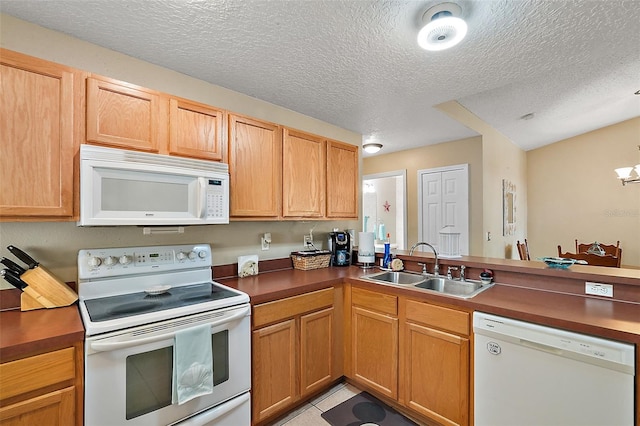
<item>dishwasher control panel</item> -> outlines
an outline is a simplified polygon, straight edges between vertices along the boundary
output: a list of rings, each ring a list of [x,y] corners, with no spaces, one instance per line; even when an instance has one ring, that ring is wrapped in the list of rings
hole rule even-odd
[[[633,345],[541,325],[479,312],[474,312],[473,319],[474,333],[493,336],[502,340],[516,343],[534,349],[589,362],[596,362],[601,361],[608,366],[614,365],[616,369],[626,372],[630,370],[634,372],[635,354]],[[498,342],[489,342],[487,349],[491,354],[498,355],[502,352]]]

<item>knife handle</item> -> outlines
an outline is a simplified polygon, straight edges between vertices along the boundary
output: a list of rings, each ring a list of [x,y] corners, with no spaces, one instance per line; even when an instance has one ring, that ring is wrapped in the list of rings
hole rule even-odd
[[[12,271],[18,274],[18,275],[22,275],[26,270],[11,260],[3,257],[0,261],[0,263],[4,264],[6,266]]]
[[[38,262],[26,253],[20,249],[12,245],[10,245],[6,248],[20,260],[28,265],[29,269],[32,269],[38,266]]]
[[[24,290],[27,286],[27,284],[18,277],[14,275],[12,271],[10,270],[5,269],[1,271],[0,270],[0,275],[10,284],[15,287],[21,290]]]

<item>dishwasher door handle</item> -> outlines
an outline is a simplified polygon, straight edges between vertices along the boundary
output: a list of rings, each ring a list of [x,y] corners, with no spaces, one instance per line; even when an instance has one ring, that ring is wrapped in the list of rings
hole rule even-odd
[[[534,349],[557,355],[561,355],[564,353],[563,349],[535,342],[528,340],[523,339],[519,339],[520,344],[523,346]]]

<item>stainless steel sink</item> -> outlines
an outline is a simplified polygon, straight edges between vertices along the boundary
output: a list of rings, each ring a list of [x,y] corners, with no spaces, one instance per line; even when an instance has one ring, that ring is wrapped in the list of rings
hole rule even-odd
[[[427,277],[423,275],[400,271],[385,271],[383,272],[377,273],[363,276],[362,278],[365,279],[387,283],[405,286],[413,286],[420,283],[426,281]]]
[[[413,287],[417,289],[455,297],[468,299],[493,286],[493,284],[483,285],[481,282],[473,280],[460,281],[438,276],[433,276],[401,271],[393,272],[387,270],[382,272],[365,275],[360,278],[379,283],[408,287]]]
[[[424,282],[417,284],[415,287],[462,298],[470,298],[491,287],[493,284],[484,285],[480,282],[471,280],[463,281],[452,280],[441,277],[431,277]]]

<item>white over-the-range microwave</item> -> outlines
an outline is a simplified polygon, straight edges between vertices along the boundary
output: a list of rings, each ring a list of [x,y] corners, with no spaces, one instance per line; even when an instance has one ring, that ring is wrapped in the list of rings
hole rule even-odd
[[[225,224],[229,223],[229,176],[227,164],[179,157],[87,145],[80,146],[80,215],[79,226],[139,225],[147,226]]]

